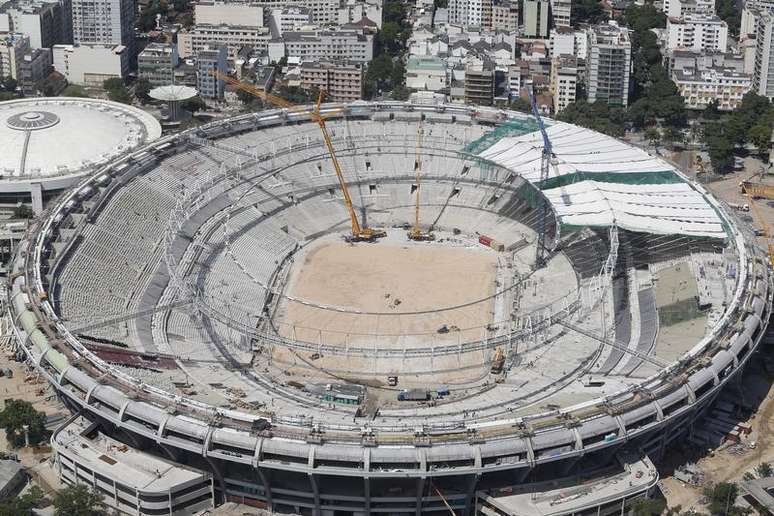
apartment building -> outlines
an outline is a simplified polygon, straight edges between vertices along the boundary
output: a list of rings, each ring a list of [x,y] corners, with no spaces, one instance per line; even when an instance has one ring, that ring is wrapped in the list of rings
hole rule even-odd
[[[499,31],[514,32],[518,30],[519,22],[519,3],[515,1],[505,0],[496,1],[492,6],[491,26],[484,28],[493,31]]]
[[[302,63],[300,72],[301,80],[301,87],[306,90],[316,89],[326,91],[326,99],[339,102],[348,102],[362,99],[363,93],[363,65],[356,63],[338,63],[322,61]]]
[[[302,30],[312,25],[313,21],[312,11],[309,8],[296,6],[272,9],[269,20],[269,25],[273,38],[280,38],[284,33]]]
[[[380,0],[344,0],[338,9],[337,22],[340,26],[350,23],[356,23],[365,18],[373,21],[378,29],[382,29],[383,11],[383,2]]]
[[[174,70],[178,63],[178,58],[177,47],[173,44],[151,43],[138,55],[137,61],[139,78],[148,80],[153,87],[168,85],[174,83]]]
[[[29,35],[31,49],[50,48],[55,44],[63,44],[70,43],[72,38],[70,8],[69,0],[55,1],[29,0],[12,0],[0,5],[0,32],[14,32]]]
[[[569,104],[575,102],[577,93],[578,78],[579,74],[578,59],[571,55],[562,55],[552,59],[551,84],[551,92],[553,96],[554,113],[559,113]]]
[[[549,19],[550,4],[549,0],[524,0],[523,5],[523,16],[524,26],[523,35],[528,38],[547,38],[549,35],[549,30],[550,26]]]
[[[479,28],[491,26],[493,2],[492,0],[449,0],[448,5],[449,23],[461,25],[464,27],[472,27]]]
[[[178,32],[178,53],[181,58],[193,57],[210,43],[216,43],[227,47],[228,59],[232,60],[236,59],[238,53],[244,46],[259,52],[267,50],[272,37],[267,27],[255,27],[232,25],[210,25],[198,24],[192,30]]]
[[[731,68],[713,68],[702,70],[687,68],[673,70],[671,76],[685,102],[687,108],[700,110],[706,108],[711,102],[715,102],[719,110],[730,111],[740,106],[744,95],[752,89],[752,77],[748,74],[741,73]]]
[[[39,85],[50,75],[52,67],[52,54],[50,49],[32,49],[23,56],[20,68],[20,77],[18,80],[20,86],[25,96],[33,96],[37,94]]]
[[[765,96],[771,99],[774,99],[774,13],[770,12],[762,12],[757,20],[756,54],[755,59],[753,77],[753,90],[759,95]]]
[[[474,105],[489,106],[493,104],[495,84],[495,68],[493,62],[486,60],[473,57],[467,60],[465,65],[464,90],[464,102],[469,105]]]
[[[552,27],[571,27],[572,0],[550,0],[551,10]]]
[[[447,77],[446,64],[441,58],[434,56],[413,56],[408,59],[406,67],[406,87],[415,90],[440,91],[447,87]]]
[[[119,45],[115,46],[105,45],[54,45],[53,50],[53,65],[55,70],[63,75],[71,83],[94,88],[102,88],[103,82],[107,79],[124,77],[128,74],[130,58],[127,47]]]
[[[264,9],[260,4],[252,2],[226,2],[219,0],[199,0],[194,7],[194,17],[196,25],[228,25],[257,28],[264,26]]]
[[[122,46],[128,49],[128,55],[132,54],[134,47],[134,25],[136,9],[134,0],[72,0],[72,21],[73,45],[98,45],[111,47]]]
[[[211,43],[204,46],[197,51],[196,58],[197,90],[202,98],[218,100],[222,100],[224,95],[224,89],[225,85],[224,81],[217,77],[216,73],[223,74],[227,74],[227,61],[228,51],[226,46],[218,43]]]
[[[590,103],[600,100],[612,105],[628,106],[631,65],[631,44],[628,29],[621,27],[613,20],[605,24],[601,24],[588,29],[588,48],[586,81],[587,97]]]
[[[682,18],[668,18],[666,28],[667,50],[682,49],[688,49],[696,51],[726,51],[728,42],[728,28],[727,23],[715,15],[693,13],[686,15]]]
[[[662,7],[662,11],[669,17],[676,18],[680,18],[688,14],[695,13],[706,14],[711,15],[715,14],[715,5],[714,0],[663,0]]]
[[[357,30],[338,29],[337,30],[303,31],[285,33],[282,43],[277,41],[277,52],[282,51],[286,57],[296,57],[304,61],[338,61],[365,64],[373,60],[373,36]]]
[[[24,34],[14,33],[0,34],[0,77],[10,77],[15,80],[19,81],[21,73],[21,65],[23,57],[30,49],[30,41],[28,36]]]

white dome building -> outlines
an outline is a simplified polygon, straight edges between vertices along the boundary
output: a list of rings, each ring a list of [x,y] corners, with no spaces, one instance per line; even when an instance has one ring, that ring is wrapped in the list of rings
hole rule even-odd
[[[161,134],[160,124],[150,115],[133,107],[113,102],[95,99],[54,97],[15,100],[0,103],[0,197],[8,201],[32,198],[33,208],[36,213],[42,210],[44,196],[47,192],[58,191],[73,185],[83,176],[93,173],[113,159],[158,138]]]

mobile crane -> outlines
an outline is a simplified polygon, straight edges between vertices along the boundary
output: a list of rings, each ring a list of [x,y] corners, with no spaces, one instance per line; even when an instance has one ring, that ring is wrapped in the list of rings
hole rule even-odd
[[[361,226],[353,205],[351,197],[339,162],[336,156],[334,147],[326,126],[326,118],[321,113],[321,105],[324,92],[321,90],[316,103],[314,111],[309,112],[304,108],[296,105],[278,96],[268,93],[253,86],[221,73],[214,69],[212,74],[218,79],[256,97],[285,109],[301,112],[308,112],[310,116],[319,126],[330,157],[344,198],[344,202],[350,218],[351,226],[351,234],[344,237],[347,242],[359,242],[363,241],[372,242],[387,235],[384,230]]]
[[[415,220],[413,228],[408,233],[408,239],[416,241],[432,241],[436,239],[432,232],[423,232],[420,227],[420,192],[421,172],[422,156],[421,156],[424,133],[421,118],[417,128],[416,148],[414,168],[416,177],[416,187],[415,192],[416,196],[415,213]]]

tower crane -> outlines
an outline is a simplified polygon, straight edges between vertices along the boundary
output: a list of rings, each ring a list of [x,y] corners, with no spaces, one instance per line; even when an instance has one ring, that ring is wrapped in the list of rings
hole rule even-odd
[[[533,87],[528,90],[532,112],[542,136],[543,142],[543,146],[541,158],[541,167],[540,180],[537,186],[539,190],[545,185],[548,178],[551,161],[555,158],[545,127],[539,112]],[[546,240],[546,223],[545,219],[548,211],[547,201],[545,197],[541,196],[539,201],[538,222],[538,231],[536,245],[535,269],[542,269],[546,264],[546,257],[548,253],[545,242]]]
[[[416,177],[416,190],[415,219],[413,227],[408,234],[409,240],[422,241],[431,241],[436,238],[430,231],[426,232],[422,231],[420,225],[420,190],[422,162],[422,148],[424,135],[424,131],[421,118],[417,128],[416,148],[414,168]]]
[[[221,73],[214,69],[212,74],[218,79],[237,88],[242,91],[282,108],[299,112],[307,112],[314,121],[318,124],[331,160],[344,198],[344,202],[350,218],[351,226],[351,234],[345,237],[347,242],[354,242],[365,241],[372,242],[387,235],[384,230],[361,226],[353,205],[351,197],[339,162],[336,155],[332,140],[326,126],[326,117],[321,114],[321,105],[324,92],[321,90],[316,103],[314,111],[309,111],[305,108],[294,104],[281,97],[268,93],[253,86]]]

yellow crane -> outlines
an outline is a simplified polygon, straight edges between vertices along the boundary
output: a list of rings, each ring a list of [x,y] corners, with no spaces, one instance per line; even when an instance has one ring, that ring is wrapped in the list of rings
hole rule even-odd
[[[345,205],[351,221],[351,234],[345,238],[349,242],[367,241],[372,242],[379,238],[386,236],[386,232],[382,230],[361,226],[355,210],[352,201],[342,170],[336,155],[334,147],[326,126],[326,118],[321,113],[321,104],[324,92],[320,91],[314,111],[309,111],[305,108],[294,104],[281,97],[263,91],[250,84],[243,82],[215,70],[211,73],[218,79],[256,97],[282,108],[299,112],[307,112],[310,116],[319,126],[336,174],[344,199]]]
[[[422,150],[424,131],[421,118],[417,127],[416,150],[414,167],[416,179],[416,187],[415,192],[416,196],[415,211],[415,219],[413,227],[408,234],[409,240],[422,241],[432,241],[436,237],[430,232],[422,232],[420,225],[420,194],[422,159]]]
[[[762,214],[754,199],[753,194],[749,189],[745,194],[748,200],[749,205],[757,222],[760,226],[761,230],[761,235],[765,237],[770,261],[773,267],[774,265],[774,242],[772,239],[772,233],[771,228],[765,218]]]

